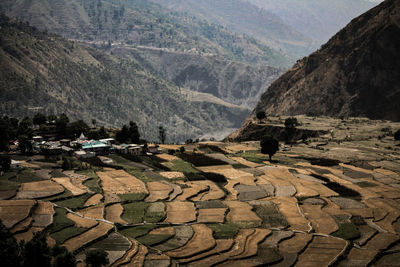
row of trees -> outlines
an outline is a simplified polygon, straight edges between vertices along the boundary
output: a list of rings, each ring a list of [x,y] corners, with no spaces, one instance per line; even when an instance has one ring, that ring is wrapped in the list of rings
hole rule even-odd
[[[32,151],[32,145],[30,141],[32,139],[34,131],[33,126],[39,126],[39,132],[55,134],[57,138],[61,139],[64,138],[77,138],[82,132],[90,139],[97,139],[108,138],[109,135],[104,127],[100,127],[99,129],[92,129],[82,120],[70,122],[69,117],[64,113],[58,116],[52,114],[47,116],[38,112],[32,117],[34,118],[26,117],[20,120],[15,118],[5,117],[0,118],[0,152],[9,150],[9,142],[13,140],[18,140],[20,149],[23,154]],[[92,120],[93,125],[95,125],[96,121]]]
[[[33,149],[32,148],[30,141],[33,135],[32,122],[30,118],[26,117],[21,120],[15,118],[11,118],[6,116],[0,119],[0,152],[9,150],[9,142],[12,140],[19,140],[19,144],[22,151],[26,152]]]
[[[141,139],[138,127],[136,123],[130,120],[129,125],[123,125],[121,129],[117,132],[115,138],[117,142],[122,143],[133,143],[137,144],[142,143],[146,143],[146,140]],[[163,126],[159,126],[158,130],[159,132],[159,139],[160,143],[164,144],[166,140],[166,136],[167,136],[166,130]]]

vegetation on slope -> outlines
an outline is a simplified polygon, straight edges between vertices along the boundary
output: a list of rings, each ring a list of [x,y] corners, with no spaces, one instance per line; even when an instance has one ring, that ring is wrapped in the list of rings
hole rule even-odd
[[[13,16],[25,21],[29,21],[34,26],[60,34],[68,38],[77,39],[98,44],[107,47],[113,43],[118,44],[143,46],[170,49],[176,51],[218,54],[227,58],[254,64],[265,64],[273,66],[287,66],[292,59],[258,41],[251,37],[233,33],[223,27],[179,13],[169,11],[162,7],[149,1],[141,0],[67,0],[58,1],[6,0],[0,4],[0,10],[9,16]]]
[[[158,125],[164,125],[168,132],[169,141],[185,140],[201,133],[226,127],[237,127],[249,111],[230,105],[223,105],[213,102],[193,102],[184,97],[179,89],[159,77],[153,75],[133,60],[125,60],[56,36],[46,34],[17,21],[1,16],[0,21],[0,98],[2,103],[0,107],[1,113],[20,117],[36,113],[38,109],[43,113],[50,114],[58,114],[64,112],[74,119],[82,119],[89,121],[94,118],[101,124],[120,126],[127,121],[136,121],[143,136],[147,139],[156,140]]]

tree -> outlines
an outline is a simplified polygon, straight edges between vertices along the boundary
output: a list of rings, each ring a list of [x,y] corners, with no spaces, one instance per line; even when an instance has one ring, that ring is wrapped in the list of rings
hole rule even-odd
[[[51,251],[46,241],[46,234],[43,232],[36,232],[33,238],[29,242],[25,244],[23,251],[23,261],[24,261],[22,266],[26,266],[45,267],[51,267]]]
[[[266,114],[265,111],[261,111],[257,112],[256,116],[259,121],[260,121],[266,118]]]
[[[298,118],[292,117],[288,118],[285,121],[285,127],[288,128],[294,128],[299,125],[299,123],[297,119]]]
[[[132,121],[130,121],[129,126],[130,124],[128,132],[129,138],[132,143],[134,143],[138,144],[140,141],[140,134],[138,130],[138,127],[136,123]]]
[[[8,121],[7,118],[0,118],[0,151],[8,151],[9,149],[9,141],[11,140],[12,136],[11,129]]]
[[[18,147],[21,152],[21,153],[25,154],[29,154],[33,151],[33,147],[29,137],[25,135],[22,135],[18,137],[18,143],[19,141]]]
[[[67,132],[72,136],[69,137],[77,137],[82,133],[86,134],[89,130],[89,126],[82,120],[78,120],[69,124],[67,127],[69,128]]]
[[[159,126],[159,137],[160,143],[164,144],[166,139],[166,130],[162,127],[164,126]]]
[[[285,128],[286,136],[285,138],[286,142],[291,142],[296,132],[296,126],[300,125],[299,124],[297,120],[298,119],[294,117],[290,117],[285,120]]]
[[[54,258],[53,262],[52,267],[72,267],[76,266],[76,259],[75,255],[71,253],[64,247],[62,247],[57,245],[52,248],[51,253]]]
[[[69,124],[69,119],[67,115],[63,113],[58,117],[60,118],[57,118],[55,123],[56,127],[56,131],[59,138],[64,137],[69,135],[67,130],[68,122]]]
[[[102,139],[109,138],[109,135],[106,131],[104,126],[102,126],[98,131],[99,138]]]
[[[33,120],[33,124],[36,125],[41,125],[46,123],[47,119],[45,115],[41,113],[38,113],[34,115]]]
[[[0,170],[4,171],[5,172],[9,170],[10,168],[11,163],[11,159],[9,155],[0,155]]]
[[[47,116],[47,119],[51,124],[54,120],[54,123],[57,119],[57,116],[53,114],[51,114]]]
[[[126,143],[128,141],[129,137],[129,130],[127,125],[123,125],[123,126],[120,131],[119,130],[116,134],[116,140],[120,143]]]
[[[0,257],[1,265],[3,266],[16,267],[21,265],[21,249],[12,233],[11,233],[4,225],[0,220]]]
[[[181,146],[179,150],[180,150],[180,153],[184,153],[185,151],[185,147],[183,146]]]
[[[17,136],[24,135],[28,137],[26,138],[32,138],[33,134],[32,123],[31,119],[28,117],[26,117],[20,121],[18,125]]]
[[[398,140],[399,142],[400,138],[400,129],[396,131],[394,135],[395,140]]]
[[[93,250],[89,250],[87,253],[86,251],[86,257],[85,262],[87,266],[96,267],[100,267],[109,264],[109,261],[107,257],[108,255],[108,253],[103,250],[97,249]]]
[[[261,149],[261,153],[270,155],[269,156],[269,161],[273,160],[272,159],[272,157],[279,149],[279,142],[274,138],[270,136],[265,136],[261,139],[260,143]]]

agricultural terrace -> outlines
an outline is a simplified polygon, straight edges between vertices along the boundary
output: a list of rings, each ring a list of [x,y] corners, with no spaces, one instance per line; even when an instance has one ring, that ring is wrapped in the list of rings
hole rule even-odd
[[[63,170],[61,161],[55,157],[17,156],[23,163],[22,169],[12,169],[0,177],[0,219],[19,241],[28,241],[39,231],[46,233],[49,244],[63,246],[75,254],[82,265],[87,251],[95,248],[106,250],[111,266],[269,266],[398,266],[400,234],[400,145],[387,130],[400,128],[399,124],[356,119],[311,118],[300,116],[301,128],[324,130],[327,134],[290,145],[281,144],[281,149],[268,162],[268,156],[260,153],[259,142],[228,143],[218,142],[204,142],[187,145],[185,151],[178,145],[162,145],[163,154],[131,157],[114,154],[108,156],[115,162],[106,168],[94,163],[78,164],[79,169]],[[282,124],[285,118],[270,118],[276,124]]]

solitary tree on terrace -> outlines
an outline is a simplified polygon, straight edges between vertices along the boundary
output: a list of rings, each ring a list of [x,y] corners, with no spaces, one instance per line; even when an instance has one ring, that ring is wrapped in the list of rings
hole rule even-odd
[[[257,112],[256,116],[259,121],[260,121],[266,118],[266,114],[265,111],[261,111]]]
[[[159,126],[159,137],[160,143],[164,144],[166,139],[166,130],[162,127],[164,126]]]
[[[279,142],[274,138],[270,136],[265,136],[261,139],[260,143],[261,149],[261,153],[270,155],[269,156],[269,161],[273,160],[272,159],[272,157],[279,149]]]
[[[400,129],[396,131],[394,135],[395,140],[400,140]]]

